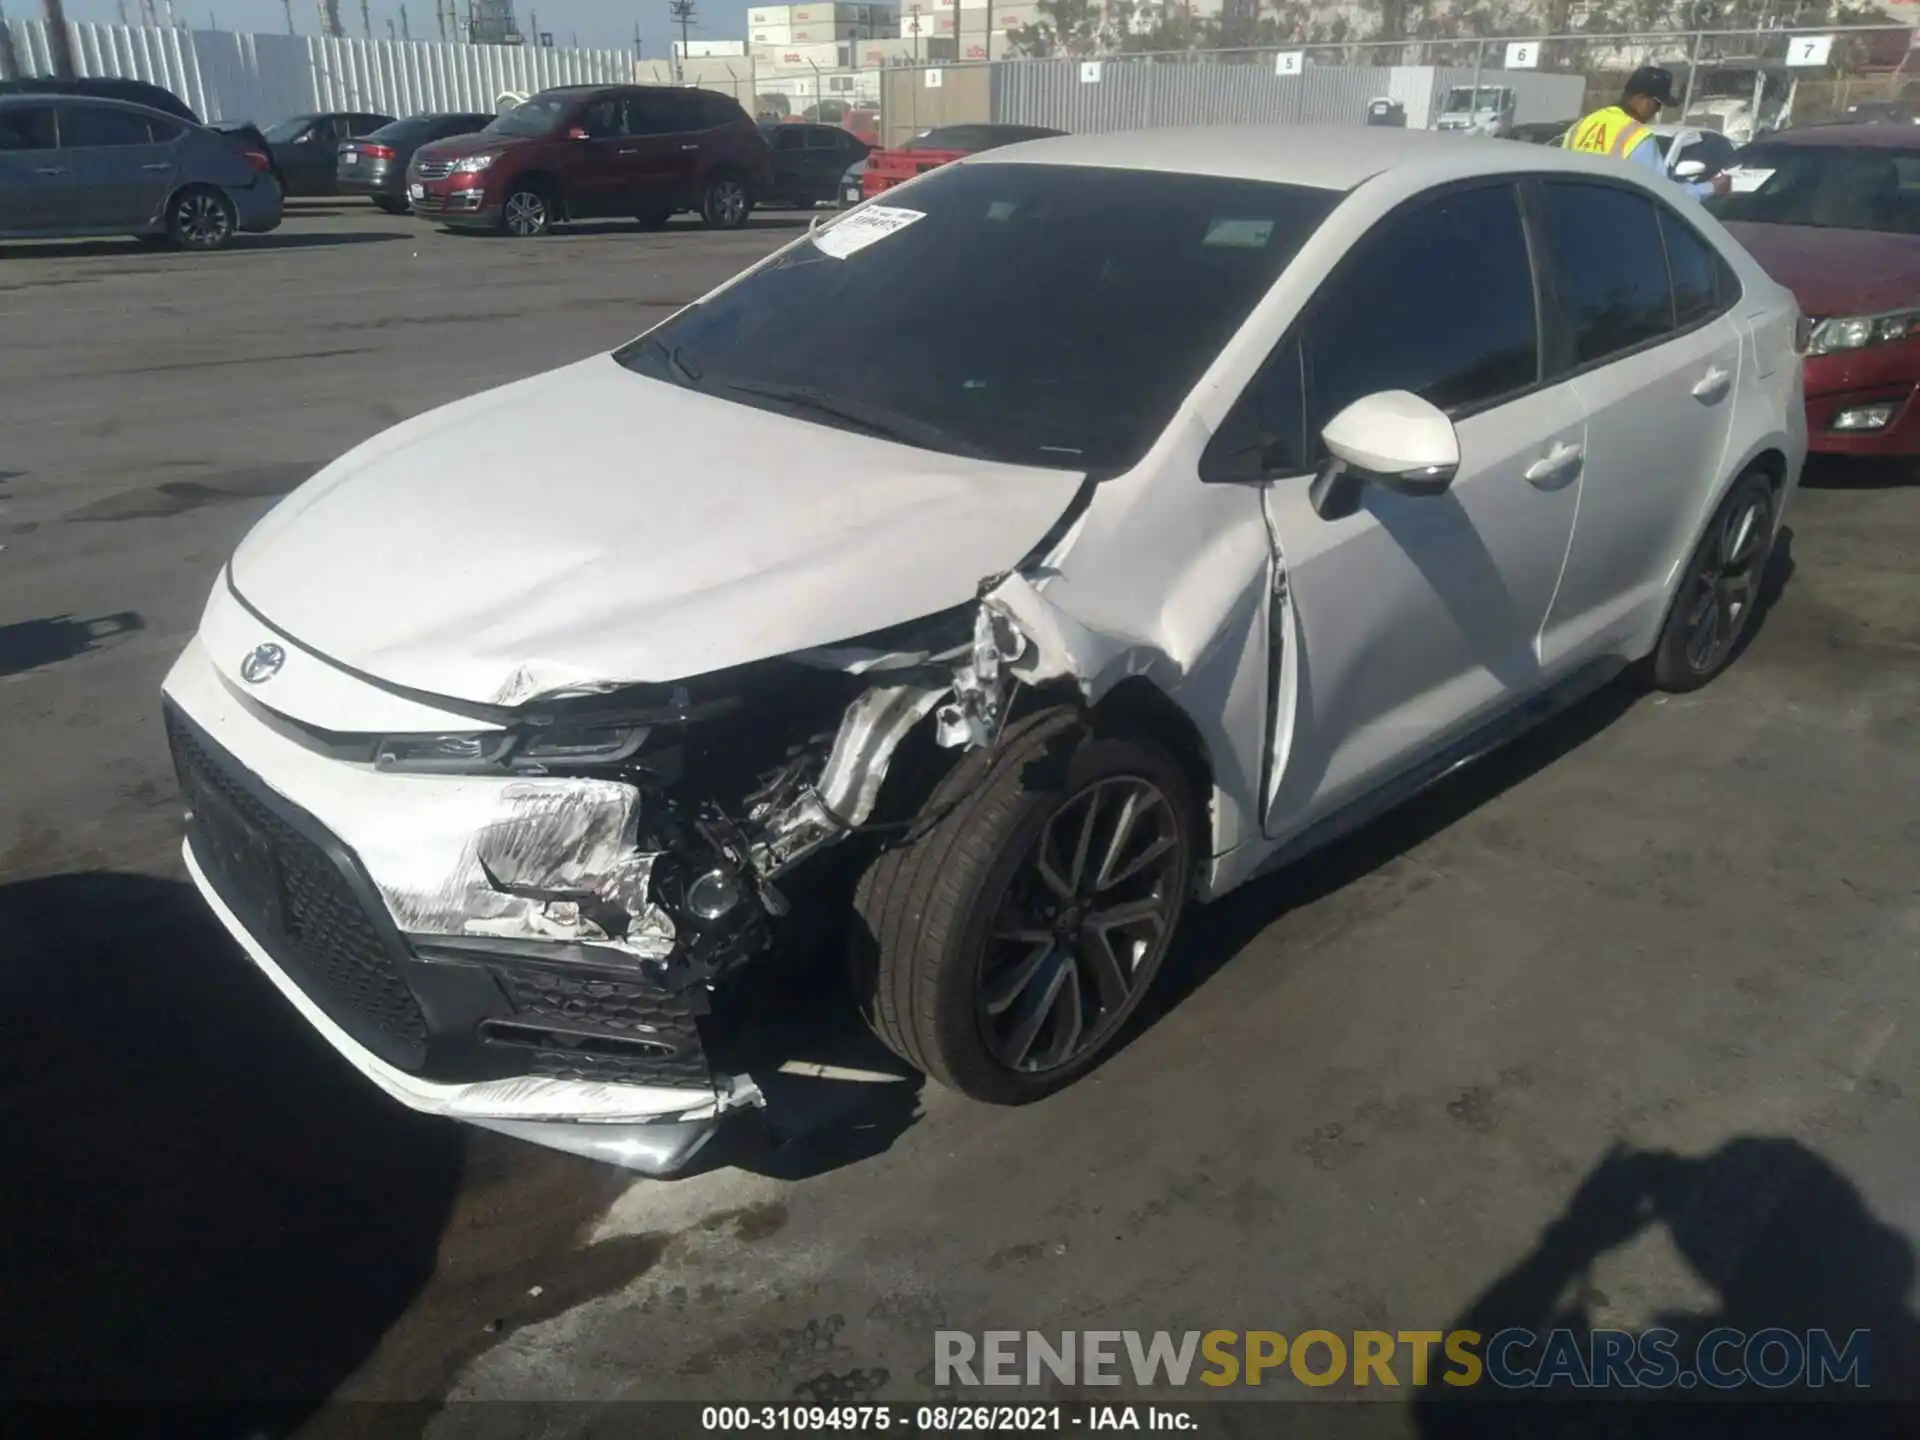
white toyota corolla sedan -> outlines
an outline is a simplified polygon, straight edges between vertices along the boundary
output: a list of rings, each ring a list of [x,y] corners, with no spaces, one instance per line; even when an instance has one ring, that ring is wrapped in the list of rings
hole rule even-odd
[[[165,721],[190,816],[185,859],[211,907],[290,1002],[360,1070],[404,1104],[654,1173],[671,1173],[762,1089],[710,1043],[716,1014],[832,935],[873,1030],[913,1067],[979,1100],[1017,1104],[1061,1087],[1100,1061],[1150,986],[1189,903],[1209,901],[1362,821],[1630,665],[1669,691],[1706,684],[1738,651],[1806,446],[1796,304],[1682,191],[1604,158],[1363,128],[1149,132],[1040,140],[944,166],[820,226],[622,348],[421,415],[344,454],[263,518],[218,577],[197,635],[165,682]]]

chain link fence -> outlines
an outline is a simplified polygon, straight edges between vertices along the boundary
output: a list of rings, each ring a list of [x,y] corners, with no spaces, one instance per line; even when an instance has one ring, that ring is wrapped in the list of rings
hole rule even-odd
[[[74,50],[81,73],[131,75],[168,85],[211,118],[269,121],[301,108],[339,103],[390,109],[492,107],[501,95],[565,81],[691,84],[725,93],[760,118],[816,120],[841,125],[875,144],[897,144],[928,128],[965,122],[1040,125],[1073,132],[1198,125],[1367,123],[1370,110],[1406,127],[1549,140],[1574,118],[1618,98],[1623,81],[1640,64],[1659,63],[1673,70],[1682,104],[1666,117],[1722,132],[1739,144],[1768,129],[1898,111],[1920,102],[1920,68],[1913,25],[1380,40],[1240,49],[874,66],[773,66],[751,57],[649,61],[616,50],[574,51],[369,41],[73,24]],[[0,27],[0,72],[48,73],[52,52],[43,22],[15,21]]]

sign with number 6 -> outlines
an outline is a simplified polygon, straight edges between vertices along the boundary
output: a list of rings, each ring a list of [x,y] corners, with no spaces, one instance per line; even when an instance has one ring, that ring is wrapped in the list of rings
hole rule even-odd
[[[1505,69],[1527,69],[1538,68],[1539,46],[1537,42],[1511,42],[1506,45],[1505,58]]]

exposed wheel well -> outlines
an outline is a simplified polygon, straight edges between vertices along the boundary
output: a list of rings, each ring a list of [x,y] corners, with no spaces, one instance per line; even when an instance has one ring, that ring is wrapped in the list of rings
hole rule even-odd
[[[1214,780],[1212,760],[1200,733],[1184,710],[1162,690],[1144,677],[1134,676],[1121,681],[1094,708],[1091,715],[1097,730],[1108,733],[1144,736],[1160,742],[1178,762],[1191,787],[1197,815],[1203,818],[1206,834],[1194,839],[1207,850],[1211,850]]]
[[[565,213],[565,196],[557,176],[545,171],[533,170],[514,176],[501,191],[503,200],[517,189],[531,190],[543,195],[560,214]]]
[[[1787,462],[1785,456],[1777,450],[1769,449],[1761,452],[1753,458],[1749,468],[1758,470],[1767,475],[1776,492],[1780,491],[1785,479]]]

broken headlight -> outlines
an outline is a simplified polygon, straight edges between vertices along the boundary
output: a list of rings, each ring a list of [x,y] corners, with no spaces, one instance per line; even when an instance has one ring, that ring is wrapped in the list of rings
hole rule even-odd
[[[382,770],[423,773],[474,773],[497,769],[543,772],[550,767],[615,763],[629,758],[646,743],[652,727],[636,723],[582,721],[569,723],[532,725],[485,733],[384,736],[374,748],[375,765]]]

